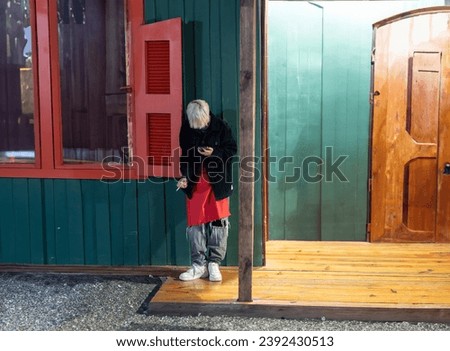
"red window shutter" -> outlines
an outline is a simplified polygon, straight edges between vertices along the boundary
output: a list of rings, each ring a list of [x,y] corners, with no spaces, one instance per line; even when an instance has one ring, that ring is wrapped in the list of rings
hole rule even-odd
[[[133,133],[132,151],[134,164],[140,177],[156,176],[161,177],[179,177],[179,165],[177,161],[177,153],[179,149],[178,137],[182,119],[182,55],[181,18],[177,18],[145,25],[141,25],[143,13],[142,1],[130,1],[129,16],[131,20],[131,31],[132,41],[130,74],[132,78],[133,110],[131,121]]]
[[[170,42],[166,40],[167,41],[147,41],[145,47],[146,53],[146,64],[147,94],[170,94]]]
[[[161,166],[161,165],[168,166],[170,165],[171,151],[171,137],[172,133],[171,122],[171,114],[151,113],[147,115],[148,119],[147,123],[148,127],[148,151],[149,159],[148,161],[150,165],[154,165]]]

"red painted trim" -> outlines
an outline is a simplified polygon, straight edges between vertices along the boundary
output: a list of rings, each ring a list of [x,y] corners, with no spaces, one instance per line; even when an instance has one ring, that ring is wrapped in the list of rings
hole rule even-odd
[[[50,49],[48,16],[49,11],[48,2],[40,0],[35,2],[36,14],[36,32],[38,59],[38,86],[39,96],[38,100],[39,128],[38,133],[40,141],[40,164],[43,169],[53,169],[53,133],[52,112],[51,89],[51,77]]]
[[[34,109],[33,113],[34,127],[35,162],[31,163],[0,163],[0,176],[2,176],[5,169],[11,169],[12,172],[17,173],[22,173],[24,169],[30,170],[41,168],[41,151],[40,145],[41,141],[40,134],[40,95],[39,72],[40,67],[39,62],[39,47],[37,44],[38,40],[37,39],[38,19],[36,15],[37,10],[42,10],[40,6],[38,6],[43,4],[36,5],[36,0],[30,0],[30,22],[32,30],[32,49],[33,53],[32,62],[34,93]]]
[[[112,168],[105,170],[100,169],[94,170],[86,170],[60,169],[50,170],[31,168],[23,168],[21,169],[16,167],[4,168],[0,170],[0,177],[5,178],[30,178],[53,179],[95,179],[99,180],[103,179],[107,180],[136,179],[135,172],[129,169],[123,169],[120,165],[116,168]]]
[[[128,61],[127,62],[129,70],[129,82],[131,89],[131,94],[128,94],[128,108],[129,124],[128,126],[131,132],[129,135],[129,143],[131,146],[132,159],[135,159],[135,148],[137,131],[136,120],[135,100],[134,98],[136,86],[135,81],[136,73],[136,69],[134,65],[134,60],[136,55],[133,51],[136,44],[135,34],[138,30],[140,26],[144,24],[144,4],[143,0],[127,0],[127,57]],[[140,174],[139,169],[144,166],[139,162],[133,161],[132,165],[137,177]]]
[[[127,1],[128,9],[127,7],[128,17],[128,21],[130,24],[130,28],[132,32],[137,30],[141,25],[145,24],[144,21],[144,0],[129,0]]]
[[[51,97],[52,101],[53,143],[54,143],[53,150],[53,157],[54,167],[56,168],[63,165],[62,148],[62,131],[61,102],[60,73],[59,56],[58,33],[57,0],[49,0],[48,22],[49,26],[49,31],[48,38],[50,45],[50,51],[49,49],[50,56],[51,82],[52,92]]]
[[[39,76],[38,72],[39,66],[38,44],[37,37],[37,30],[36,7],[35,0],[30,0],[30,20],[32,31],[32,48],[33,54],[32,67],[33,73],[34,97],[34,109],[33,113],[34,127],[35,160],[35,165],[36,169],[41,167],[41,153],[40,122],[40,106],[39,93],[40,89],[39,84]]]

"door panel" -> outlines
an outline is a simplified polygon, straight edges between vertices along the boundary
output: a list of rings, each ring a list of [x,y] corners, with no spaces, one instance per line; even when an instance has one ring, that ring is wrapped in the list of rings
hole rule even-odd
[[[436,159],[428,158],[420,158],[412,161],[405,166],[405,177],[403,193],[404,198],[403,205],[403,224],[408,228],[415,231],[424,231],[430,233],[434,233],[435,229],[436,207],[436,185],[437,173],[436,168],[437,164]]]
[[[448,234],[449,196],[445,197],[444,189],[448,189],[450,176],[443,175],[443,165],[448,157],[448,152],[444,151],[448,132],[449,106],[447,93],[449,82],[449,51],[448,44],[450,30],[447,25],[450,18],[449,13],[416,13],[389,23],[375,24],[374,97],[373,116],[372,147],[371,241],[429,242],[444,241]]]
[[[409,63],[407,108],[406,117],[406,130],[416,143],[428,143],[437,145],[438,131],[439,97],[441,57],[441,52],[414,52]],[[421,158],[410,161],[405,167],[403,202],[403,224],[411,230],[427,232],[430,237],[434,236],[435,228],[436,211],[437,159],[433,158]]]

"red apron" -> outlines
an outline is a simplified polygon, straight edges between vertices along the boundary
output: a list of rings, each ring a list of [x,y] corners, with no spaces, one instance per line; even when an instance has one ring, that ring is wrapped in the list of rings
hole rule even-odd
[[[198,225],[209,222],[228,217],[230,216],[229,205],[229,199],[227,198],[217,201],[216,200],[206,172],[203,171],[197,184],[194,189],[192,198],[187,200],[187,220],[188,226]]]

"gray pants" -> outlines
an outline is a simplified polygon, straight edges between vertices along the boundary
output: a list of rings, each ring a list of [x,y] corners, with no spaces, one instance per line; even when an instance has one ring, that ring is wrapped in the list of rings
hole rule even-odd
[[[190,244],[191,258],[192,264],[203,266],[207,264],[207,262],[213,262],[220,263],[224,258],[226,254],[229,223],[228,218],[220,219],[221,226],[216,225],[218,221],[208,223],[189,227],[186,230],[186,234]]]

